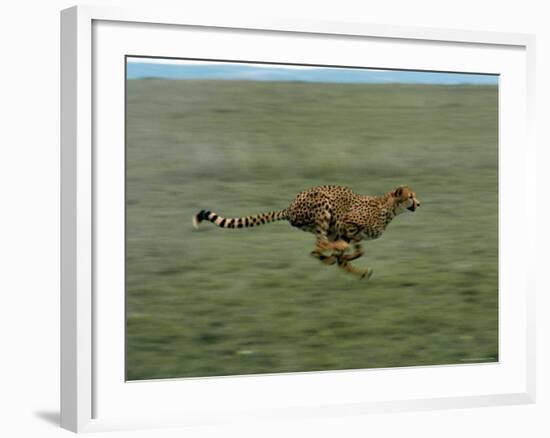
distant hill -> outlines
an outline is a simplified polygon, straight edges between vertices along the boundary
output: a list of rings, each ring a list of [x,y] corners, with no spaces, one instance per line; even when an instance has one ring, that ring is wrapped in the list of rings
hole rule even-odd
[[[226,80],[271,81],[298,82],[335,83],[395,83],[418,84],[476,84],[497,85],[499,76],[486,74],[450,73],[388,70],[378,70],[335,68],[312,68],[294,69],[273,67],[269,68],[247,64],[159,64],[139,62],[128,62],[127,69],[127,79],[155,78],[189,80],[195,79]]]

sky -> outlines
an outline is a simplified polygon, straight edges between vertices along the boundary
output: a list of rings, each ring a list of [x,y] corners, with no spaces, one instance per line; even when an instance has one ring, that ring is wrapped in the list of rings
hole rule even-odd
[[[394,70],[375,68],[356,68],[324,67],[230,62],[194,61],[153,58],[129,58],[127,60],[127,79],[157,78],[187,80],[233,80],[256,81],[277,81],[331,83],[399,83],[422,84],[445,84],[449,85],[462,84],[498,85],[498,75],[464,73],[460,72],[434,72]]]

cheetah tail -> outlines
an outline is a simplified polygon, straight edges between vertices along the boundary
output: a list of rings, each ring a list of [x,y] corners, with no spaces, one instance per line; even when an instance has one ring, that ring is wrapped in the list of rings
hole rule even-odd
[[[288,219],[288,214],[286,209],[282,210],[276,211],[249,216],[236,218],[225,218],[213,212],[206,210],[202,210],[193,217],[192,222],[194,228],[198,229],[201,222],[205,220],[209,221],[222,228],[241,228],[252,227],[271,222]]]

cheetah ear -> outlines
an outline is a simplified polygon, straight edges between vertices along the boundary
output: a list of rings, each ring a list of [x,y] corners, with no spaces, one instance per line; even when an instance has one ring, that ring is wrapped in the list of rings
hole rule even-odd
[[[394,192],[394,196],[397,197],[401,197],[403,192],[403,189],[404,188],[401,187],[397,188]]]

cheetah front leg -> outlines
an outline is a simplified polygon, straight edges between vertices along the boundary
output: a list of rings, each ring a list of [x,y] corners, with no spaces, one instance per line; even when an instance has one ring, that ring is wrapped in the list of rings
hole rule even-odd
[[[356,241],[353,243],[354,251],[352,254],[346,254],[342,252],[337,255],[337,260],[338,266],[346,271],[355,275],[358,275],[361,279],[364,278],[368,279],[372,276],[373,270],[369,268],[360,269],[353,266],[349,262],[357,259],[364,255],[359,241]]]
[[[368,279],[372,276],[373,272],[374,271],[370,268],[357,268],[353,266],[347,261],[341,258],[342,259],[338,259],[338,266],[346,271],[355,275],[358,275],[361,279],[365,278]]]
[[[351,261],[355,260],[363,256],[364,255],[364,251],[362,249],[360,242],[354,242],[353,245],[354,252],[350,254],[343,254],[343,252],[340,256],[341,259],[348,262]]]

